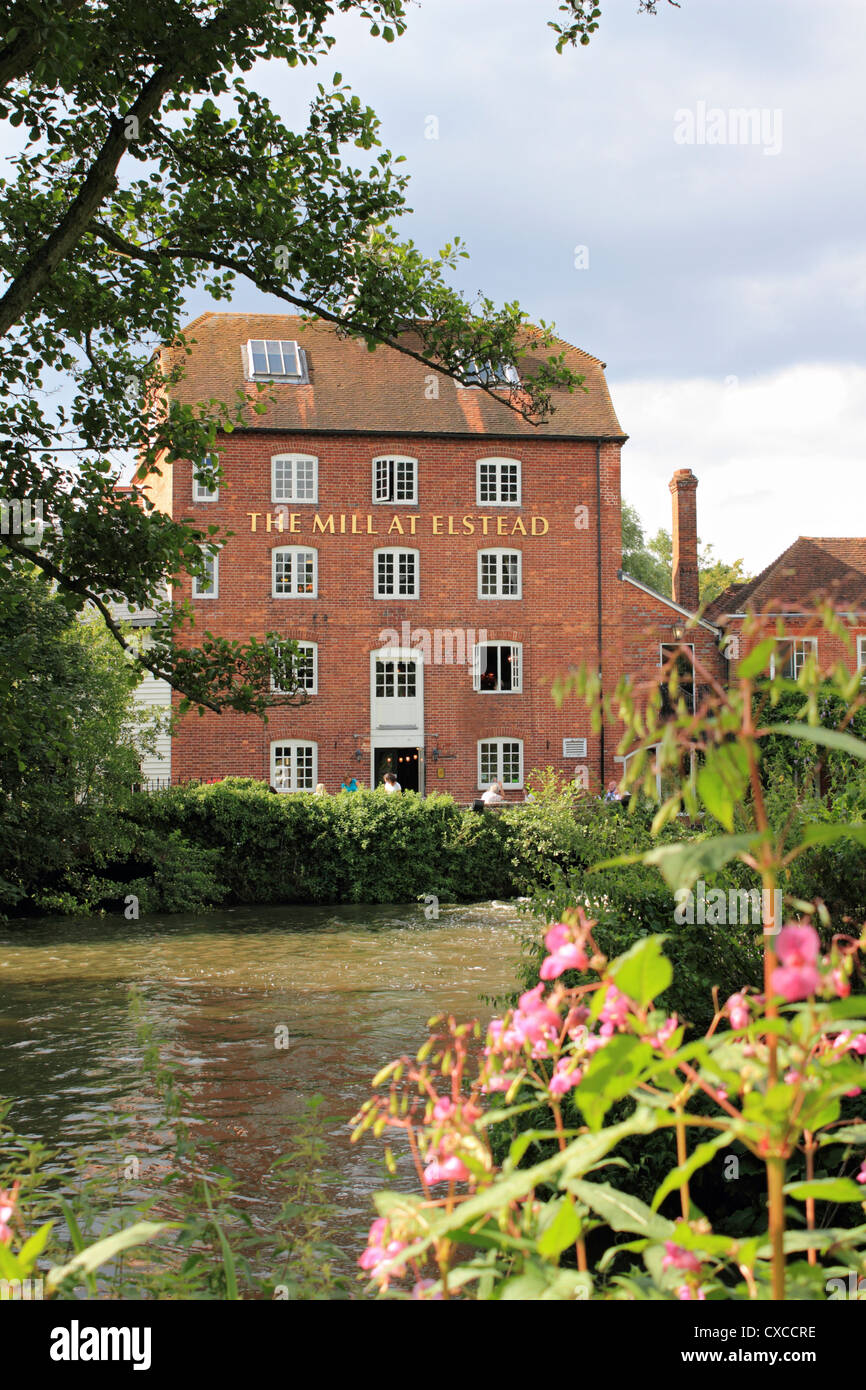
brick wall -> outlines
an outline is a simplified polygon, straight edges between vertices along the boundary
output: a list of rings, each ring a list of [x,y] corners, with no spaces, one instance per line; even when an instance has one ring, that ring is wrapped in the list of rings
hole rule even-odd
[[[301,738],[318,743],[318,777],[333,791],[349,771],[370,783],[370,652],[380,647],[384,629],[485,629],[490,640],[523,642],[523,694],[473,692],[471,666],[433,664],[425,668],[426,790],[448,791],[464,801],[477,795],[477,741],[482,738],[517,737],[524,743],[524,770],[550,765],[574,773],[576,763],[562,758],[563,737],[588,737],[587,767],[596,783],[601,777],[599,740],[591,735],[587,710],[575,699],[558,711],[549,692],[552,679],[572,666],[598,665],[596,444],[547,439],[513,440],[238,433],[220,442],[225,476],[217,502],[193,504],[191,466],[180,462],[174,469],[174,514],[234,531],[220,557],[218,599],[193,600],[198,629],[238,640],[272,631],[319,644],[318,694],[302,709],[273,710],[267,727],[255,719],[227,714],[187,715],[173,743],[173,772],[176,777],[269,776],[269,743],[280,738]],[[606,664],[616,667],[621,623],[619,444],[605,443],[600,447],[603,638]],[[270,551],[279,544],[314,544],[320,558],[317,598],[271,598]],[[316,455],[320,462],[318,503],[277,505],[270,501],[270,456],[286,451]],[[419,550],[420,597],[410,601],[373,599],[373,551],[394,543]],[[519,548],[523,555],[522,597],[516,601],[477,598],[477,551],[496,546]],[[419,505],[371,503],[371,460],[392,453],[419,459]],[[476,500],[476,460],[498,456],[521,459],[522,505],[479,505]],[[334,518],[335,534],[312,533],[315,515]],[[509,534],[520,519],[527,534]],[[405,533],[390,530],[397,515]]]

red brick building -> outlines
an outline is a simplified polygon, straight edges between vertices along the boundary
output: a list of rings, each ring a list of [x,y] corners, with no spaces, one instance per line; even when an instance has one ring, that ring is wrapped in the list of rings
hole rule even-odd
[[[696,479],[687,470],[674,476],[674,602],[622,575],[620,453],[624,441],[599,360],[563,342],[568,365],[584,375],[586,390],[557,395],[551,421],[536,428],[483,391],[455,384],[393,349],[368,350],[327,326],[292,317],[208,313],[185,330],[192,347],[179,393],[184,401],[247,399],[243,427],[218,439],[223,481],[215,494],[199,487],[192,462],[177,462],[153,480],[152,496],[164,511],[235,532],[213,562],[211,577],[175,594],[192,602],[198,630],[241,640],[273,630],[304,644],[307,704],[272,710],[268,723],[230,713],[186,716],[171,743],[171,780],[242,775],[264,778],[282,790],[338,789],[345,778],[376,786],[391,768],[404,788],[448,792],[467,802],[496,779],[518,800],[531,770],[552,765],[594,788],[618,775],[615,730],[593,734],[584,704],[573,698],[558,710],[550,693],[555,676],[586,663],[610,690],[624,672],[643,680],[658,667],[697,606]],[[717,627],[704,620],[685,636],[721,672]]]
[[[774,624],[779,621],[784,635],[773,669],[778,661],[780,672],[795,679],[810,652],[814,655],[820,667],[825,669],[838,662],[866,669],[866,537],[841,538],[800,537],[752,581],[730,587],[709,606],[707,615],[724,633],[723,645],[732,659],[745,656],[758,637],[745,631],[747,612],[762,614]],[[815,616],[815,604],[828,601],[842,620],[851,645],[827,630]]]

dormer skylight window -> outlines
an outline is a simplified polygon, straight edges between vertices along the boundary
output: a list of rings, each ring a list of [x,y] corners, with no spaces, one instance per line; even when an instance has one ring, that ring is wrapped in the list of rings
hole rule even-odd
[[[516,368],[511,363],[499,363],[494,366],[489,360],[479,365],[474,359],[469,359],[466,364],[463,381],[456,384],[467,387],[486,386],[496,389],[503,386],[520,386],[520,378]]]
[[[250,378],[278,379],[296,382],[306,380],[306,364],[305,355],[296,340],[247,340],[247,358]]]

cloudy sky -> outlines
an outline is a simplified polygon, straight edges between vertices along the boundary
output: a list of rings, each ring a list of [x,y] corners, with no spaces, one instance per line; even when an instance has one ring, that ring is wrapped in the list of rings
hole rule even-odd
[[[865,0],[683,0],[680,10],[663,4],[657,17],[637,15],[637,0],[605,0],[602,27],[589,47],[557,55],[546,21],[556,16],[557,0],[420,0],[404,37],[392,45],[371,39],[356,20],[342,21],[327,77],[336,69],[379,114],[387,147],[407,155],[413,212],[403,229],[431,253],[459,232],[472,253],[457,281],[466,291],[519,300],[531,315],[553,321],[563,337],[606,361],[615,405],[630,442],[624,448],[623,485],[650,530],[669,523],[668,479],[675,468],[689,466],[699,475],[699,533],[727,560],[742,556],[754,572],[800,535],[863,534],[866,517],[866,163],[862,117],[866,20]],[[285,118],[301,122],[317,75],[269,67],[255,74]],[[762,114],[747,143],[730,112],[745,108]],[[242,286],[233,308],[258,307],[263,297]],[[438,120],[438,139],[426,138],[432,115]]]

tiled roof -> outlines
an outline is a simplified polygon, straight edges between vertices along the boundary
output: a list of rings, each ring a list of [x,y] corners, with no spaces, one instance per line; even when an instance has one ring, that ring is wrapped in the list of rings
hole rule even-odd
[[[830,598],[839,609],[866,610],[866,538],[829,538],[801,536],[780,556],[751,581],[730,587],[709,606],[706,616],[712,620],[727,614],[744,611],[747,605],[755,610],[794,611],[807,607],[818,596]]]
[[[331,325],[294,316],[251,314],[206,313],[183,329],[193,353],[186,360],[185,377],[174,390],[179,400],[192,404],[216,398],[232,405],[240,388],[251,401],[277,397],[261,415],[249,410],[249,427],[293,431],[344,431],[511,436],[553,436],[624,439],[606,384],[602,361],[560,340],[547,351],[520,360],[521,375],[531,376],[533,364],[554,351],[564,351],[567,365],[585,377],[586,390],[554,392],[555,412],[547,423],[535,427],[482,390],[462,388],[394,348],[381,347],[370,353],[363,342],[339,336]],[[245,346],[248,339],[296,339],[307,355],[309,384],[269,383],[267,393],[260,393],[254,383],[245,380]],[[406,334],[406,345],[417,348],[417,340]]]

